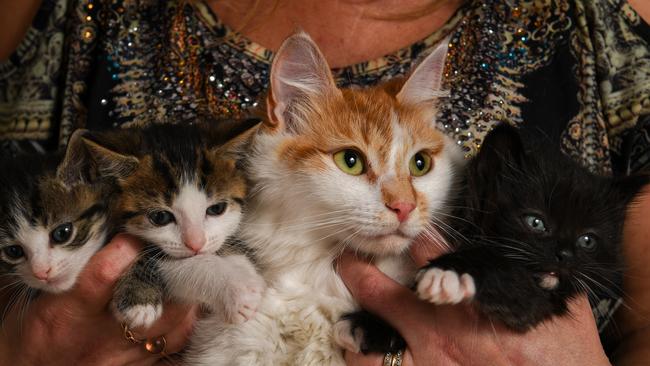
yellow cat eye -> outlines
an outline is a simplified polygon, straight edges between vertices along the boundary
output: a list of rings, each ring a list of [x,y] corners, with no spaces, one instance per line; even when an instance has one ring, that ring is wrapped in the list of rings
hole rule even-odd
[[[338,152],[333,155],[334,161],[338,168],[344,172],[351,175],[360,175],[364,172],[365,168],[365,163],[361,154],[355,150],[349,149],[345,149]]]
[[[432,163],[430,155],[427,153],[422,151],[415,154],[411,159],[409,163],[409,168],[411,175],[417,177],[422,176],[428,173],[431,169],[431,163]]]

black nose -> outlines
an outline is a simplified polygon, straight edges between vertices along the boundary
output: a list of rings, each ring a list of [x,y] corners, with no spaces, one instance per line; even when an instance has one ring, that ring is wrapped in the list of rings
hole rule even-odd
[[[570,250],[562,249],[564,250],[560,250],[556,255],[557,261],[560,262],[565,262],[573,258],[573,254]]]

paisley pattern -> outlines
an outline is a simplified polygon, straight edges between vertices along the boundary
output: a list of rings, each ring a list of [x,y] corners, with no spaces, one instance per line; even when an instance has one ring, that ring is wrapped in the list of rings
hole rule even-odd
[[[441,29],[419,42],[378,59],[334,70],[337,82],[342,86],[368,86],[406,73],[446,35],[451,34],[445,81],[451,95],[441,108],[438,123],[471,157],[479,148],[486,133],[498,123],[511,123],[544,137],[591,170],[604,174],[625,174],[650,167],[650,29],[623,0],[488,0],[466,2]],[[13,57],[0,65],[0,151],[4,154],[26,149],[42,151],[64,146],[73,130],[82,127],[96,129],[144,125],[148,123],[193,121],[197,116],[239,117],[258,107],[267,85],[273,53],[228,28],[201,2],[138,0],[45,0],[31,30]],[[594,313],[602,329],[621,300],[604,293],[600,302],[594,302]]]

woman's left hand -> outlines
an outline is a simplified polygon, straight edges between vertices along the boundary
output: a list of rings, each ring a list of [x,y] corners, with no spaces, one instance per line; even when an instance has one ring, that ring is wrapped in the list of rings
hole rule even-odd
[[[437,364],[444,365],[583,365],[595,366],[610,364],[601,345],[593,314],[586,298],[581,296],[570,304],[571,315],[553,319],[524,334],[514,332],[479,315],[470,305],[436,306],[419,300],[412,291],[388,278],[375,267],[347,252],[339,261],[339,271],[349,289],[363,308],[382,317],[400,332],[408,344],[402,366]],[[383,355],[364,355],[346,352],[347,365],[364,366],[382,366]],[[418,265],[424,265],[431,254],[413,253]]]

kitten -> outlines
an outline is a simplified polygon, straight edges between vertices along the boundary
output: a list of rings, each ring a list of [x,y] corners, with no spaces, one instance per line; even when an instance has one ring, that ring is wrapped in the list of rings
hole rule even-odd
[[[122,193],[116,207],[116,215],[122,230],[143,240],[145,245],[140,257],[116,285],[113,302],[117,317],[131,327],[150,327],[161,315],[164,301],[171,297],[190,303],[201,303],[230,323],[240,323],[252,316],[266,286],[248,256],[249,252],[242,241],[232,239],[239,226],[247,190],[246,178],[238,163],[240,145],[244,143],[257,120],[237,122],[220,121],[208,124],[179,125],[155,124],[143,129],[128,129],[98,133],[85,133],[83,139],[93,160],[103,174],[116,177]]]
[[[618,292],[622,269],[621,252],[622,229],[628,204],[648,181],[648,176],[613,178],[593,175],[560,153],[543,146],[525,146],[516,128],[505,125],[497,128],[488,135],[478,155],[469,167],[467,195],[463,203],[466,207],[459,223],[466,240],[458,242],[457,250],[431,261],[417,276],[417,293],[420,298],[438,304],[452,304],[471,300],[481,312],[517,331],[525,331],[554,316],[567,314],[567,301],[581,293],[591,295],[604,291],[612,295]],[[474,225],[462,225],[469,221]]]
[[[343,365],[342,351],[337,344],[351,341],[347,332],[336,332],[334,326],[341,315],[356,308],[354,301],[333,266],[333,261],[346,248],[368,256],[384,271],[401,282],[412,281],[416,269],[407,252],[410,244],[418,235],[438,235],[434,225],[438,213],[445,210],[447,198],[454,183],[454,165],[462,160],[456,146],[435,128],[436,100],[441,96],[440,85],[447,45],[446,41],[418,66],[409,79],[361,90],[337,89],[323,54],[306,34],[298,33],[287,39],[277,53],[272,66],[267,118],[254,137],[247,161],[249,174],[254,186],[242,236],[254,250],[269,286],[256,315],[240,327],[229,327],[207,318],[197,324],[185,362],[194,365]]]
[[[5,158],[0,164],[1,171],[0,180],[0,270],[8,288],[14,288],[30,296],[39,292],[60,293],[73,288],[79,274],[93,254],[102,247],[110,233],[108,203],[115,192],[110,181],[102,180],[91,182],[85,179],[77,163],[75,154],[79,141],[73,137],[69,144],[66,154],[40,155],[21,155],[11,158]]]

